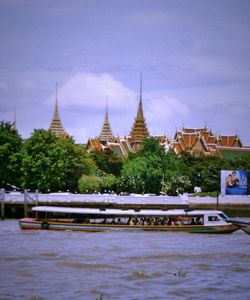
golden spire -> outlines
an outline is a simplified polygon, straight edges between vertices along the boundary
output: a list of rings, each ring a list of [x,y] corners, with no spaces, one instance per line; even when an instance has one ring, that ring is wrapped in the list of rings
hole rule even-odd
[[[141,145],[144,138],[149,137],[149,134],[144,116],[143,116],[142,97],[142,74],[141,72],[140,83],[140,94],[139,105],[136,118],[135,119],[130,135],[131,135],[131,144],[134,149],[137,150],[139,149]]]
[[[102,130],[98,138],[99,141],[103,143],[107,143],[109,141],[113,141],[114,139],[114,137],[112,133],[109,121],[108,112],[108,105],[106,105],[105,119],[104,122]]]
[[[51,123],[49,129],[50,130],[58,137],[59,137],[66,134],[66,132],[65,132],[60,119],[58,109],[57,89],[57,82],[56,84],[56,100],[54,110],[53,118]]]

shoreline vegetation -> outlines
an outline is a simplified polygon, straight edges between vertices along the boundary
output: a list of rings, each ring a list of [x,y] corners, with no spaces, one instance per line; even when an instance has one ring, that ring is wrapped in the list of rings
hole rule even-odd
[[[223,159],[217,156],[205,156],[198,153],[191,154],[184,152],[178,155],[171,149],[165,149],[158,140],[152,137],[145,138],[140,149],[135,153],[129,153],[127,159],[107,149],[90,152],[86,150],[86,145],[76,144],[73,138],[68,136],[57,137],[50,130],[36,129],[27,140],[22,139],[18,132],[10,123],[0,122],[0,188],[8,189],[13,186],[20,190],[29,189],[34,192],[37,188],[41,193],[63,192],[80,193],[104,193],[108,191],[112,191],[117,194],[125,193],[167,195],[171,196],[198,191],[205,193],[220,193],[220,176],[221,170],[250,170],[250,156],[238,157],[230,160]]]

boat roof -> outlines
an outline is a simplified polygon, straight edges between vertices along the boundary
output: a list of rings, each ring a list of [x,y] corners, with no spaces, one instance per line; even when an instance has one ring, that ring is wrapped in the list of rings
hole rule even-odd
[[[133,216],[160,216],[177,215],[175,216],[182,215],[202,215],[212,213],[216,214],[221,213],[221,211],[215,210],[199,210],[177,209],[162,210],[156,209],[116,209],[94,208],[79,208],[67,207],[45,206],[37,206],[32,208],[32,211],[39,212],[44,212],[61,213],[72,214],[95,215],[103,215],[126,216],[130,215]]]

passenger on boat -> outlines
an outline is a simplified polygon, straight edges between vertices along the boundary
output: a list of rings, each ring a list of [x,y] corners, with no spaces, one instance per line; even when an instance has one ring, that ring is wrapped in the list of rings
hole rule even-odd
[[[157,216],[154,220],[154,224],[152,225],[159,225],[159,218]]]
[[[166,217],[164,217],[161,221],[161,225],[163,226],[167,224],[167,220],[168,221]]]
[[[134,221],[134,218],[132,218],[129,223],[129,225],[134,226],[132,225],[136,225]]]
[[[190,222],[191,225],[196,225],[196,223],[193,217],[191,220],[191,224]]]
[[[176,225],[174,218],[170,217],[169,218],[167,225]]]
[[[201,217],[197,217],[196,220],[196,224],[199,225],[203,224],[202,219]]]

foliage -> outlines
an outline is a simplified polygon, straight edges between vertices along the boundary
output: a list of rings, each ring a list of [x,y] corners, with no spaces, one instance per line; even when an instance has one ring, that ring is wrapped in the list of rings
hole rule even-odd
[[[73,191],[90,192],[99,191],[103,192],[110,191],[132,193],[147,193],[175,195],[186,192],[192,193],[195,187],[200,187],[203,193],[209,195],[212,191],[212,196],[220,191],[220,170],[250,170],[250,155],[231,160],[224,160],[217,157],[196,157],[184,152],[178,156],[170,150],[167,154],[164,149],[155,138],[148,138],[143,141],[143,145],[139,152],[130,154],[127,159],[122,158],[110,151],[87,153],[82,146],[75,144],[72,138],[67,137],[57,138],[51,131],[35,130],[29,139],[23,142],[17,131],[9,123],[0,122],[0,177],[1,187],[5,187],[9,183],[23,188],[38,189],[42,192],[55,191]]]
[[[94,175],[82,175],[78,181],[78,182],[79,191],[82,193],[93,193],[97,191],[99,191],[100,185],[100,178]]]
[[[129,160],[125,162],[121,172],[121,177],[119,183],[119,191],[134,193],[154,193],[159,194],[161,187],[161,181],[163,174],[163,168],[166,155],[163,149],[159,144],[159,142],[152,138],[144,140],[143,146],[140,152]]]
[[[102,172],[114,175],[115,176],[120,176],[121,170],[123,163],[123,159],[117,155],[112,152],[112,151],[107,150],[103,152],[101,152],[95,151],[90,154],[91,157],[95,162],[97,166]]]
[[[160,145],[159,141],[154,138],[145,138],[143,141],[142,147],[140,150],[139,149],[138,156],[146,156],[144,157],[150,156],[153,154],[157,156],[158,157],[164,158],[166,154],[163,146]]]
[[[250,172],[250,154],[236,159],[235,160],[230,162],[233,168],[230,169],[246,170],[249,170]]]
[[[105,193],[106,192],[116,192],[117,190],[117,179],[114,175],[110,174],[104,174],[100,179],[100,191]]]
[[[5,187],[9,188],[7,184],[18,185],[19,183],[20,169],[19,167],[20,163],[20,159],[19,152],[22,146],[22,140],[20,136],[10,123],[6,122],[0,122],[0,179],[1,187]]]
[[[216,198],[218,196],[218,192],[217,191],[214,191],[210,192],[201,192],[193,193],[193,196],[204,197],[212,197]]]
[[[188,176],[182,175],[177,175],[173,176],[173,173],[169,172],[164,180],[162,184],[162,193],[174,196],[180,194],[182,194],[187,191],[191,186],[191,182]]]
[[[43,192],[58,191],[60,190],[77,191],[78,187],[78,180],[82,174],[90,174],[94,172],[95,168],[94,164],[85,154],[83,150],[80,146],[75,145],[71,138],[66,137],[59,139],[52,133],[50,131],[40,130],[35,130],[31,137],[25,141],[22,151],[22,157],[21,172],[22,170],[21,183],[23,188],[28,187],[31,189],[38,189]]]

